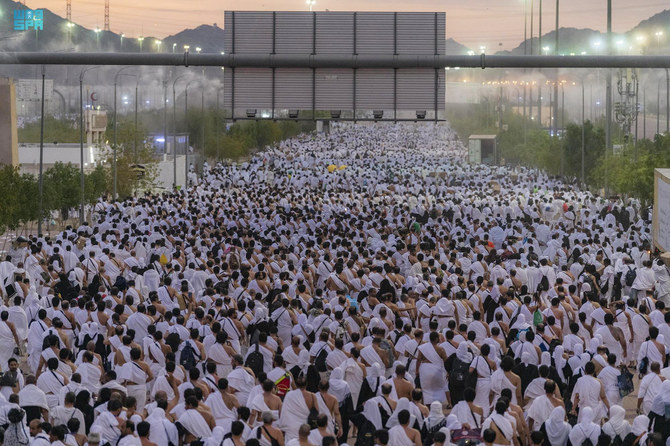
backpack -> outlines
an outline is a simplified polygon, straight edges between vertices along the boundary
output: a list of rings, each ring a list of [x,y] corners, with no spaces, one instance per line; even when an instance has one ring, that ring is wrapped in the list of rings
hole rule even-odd
[[[422,442],[424,446],[431,446],[434,442],[434,437],[435,433],[439,432],[442,428],[446,426],[446,419],[444,419],[436,425],[431,427],[430,429],[427,428],[425,422],[422,426],[420,433],[422,438]]]
[[[627,367],[623,366],[620,368],[621,374],[617,378],[617,386],[619,390],[619,394],[622,398],[630,394],[634,390],[633,379],[633,375],[628,371]]]
[[[119,275],[116,279],[113,286],[118,288],[121,292],[126,290],[127,288],[127,282],[125,278],[123,276]]]
[[[548,279],[546,275],[543,275],[538,285],[537,290],[540,291],[548,291],[549,289],[549,283]]]
[[[611,441],[610,445],[613,446],[621,446],[623,445],[623,441],[620,435],[615,435],[615,436]]]
[[[469,374],[469,370],[470,364],[459,360],[456,357],[453,362],[451,372],[449,375],[449,382],[455,386],[453,387],[460,386],[461,388],[465,388],[465,384],[468,378]]]
[[[179,363],[188,371],[189,371],[195,367],[198,361],[196,358],[196,354],[195,350],[192,345],[188,340],[184,346],[181,352],[180,359]]]
[[[325,344],[317,354],[315,358],[314,364],[319,372],[326,372],[327,370],[327,366],[326,362],[328,354],[328,352],[326,349],[327,344],[326,346]]]
[[[625,282],[626,286],[632,286],[637,276],[637,272],[629,266],[627,271],[625,275]]]
[[[245,361],[245,366],[250,368],[254,372],[255,376],[259,376],[263,372],[264,362],[264,358],[262,354],[259,350],[259,344],[257,343],[254,351],[250,352]]]
[[[87,288],[88,294],[92,296],[95,296],[98,292],[101,283],[101,279],[99,274],[95,274],[93,278]]]

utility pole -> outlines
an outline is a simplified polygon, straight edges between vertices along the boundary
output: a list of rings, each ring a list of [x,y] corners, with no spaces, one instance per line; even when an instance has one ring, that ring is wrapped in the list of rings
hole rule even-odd
[[[612,118],[612,71],[608,67],[607,71],[606,92],[606,120],[605,137],[606,141],[605,154],[606,160],[605,171],[605,187],[606,195],[609,195],[608,191],[609,185],[609,173],[608,162],[609,152],[612,146],[611,124]],[[607,54],[612,56],[612,0],[607,0]]]
[[[538,55],[542,55],[542,0],[539,0],[539,10],[538,33]],[[542,92],[541,81],[538,85],[538,121],[541,128],[542,126]]]
[[[42,223],[44,219],[43,212],[43,163],[44,141],[44,118],[45,96],[45,79],[46,69],[45,65],[42,65],[41,104],[40,134],[39,159],[39,203],[37,228],[38,236],[42,236]]]
[[[555,49],[554,54],[558,56],[559,54],[559,1],[561,0],[556,0],[555,28]],[[558,97],[559,69],[556,69],[556,77],[554,87],[554,98]],[[555,117],[558,116],[558,103],[556,99],[555,99],[553,113]],[[559,136],[558,135],[558,124],[555,118],[553,128],[555,137]],[[563,122],[563,129],[565,126]]]

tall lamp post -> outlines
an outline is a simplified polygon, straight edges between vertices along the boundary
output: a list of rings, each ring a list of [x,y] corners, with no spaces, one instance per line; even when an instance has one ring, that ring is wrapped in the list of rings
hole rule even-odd
[[[138,141],[138,103],[139,101],[138,90],[140,79],[140,74],[138,74],[135,89],[135,101],[134,107],[135,105],[134,116],[134,162],[137,163],[138,161],[137,151]]]
[[[187,117],[188,107],[188,90],[189,86],[193,83],[197,83],[199,81],[194,79],[188,82],[185,87],[185,121],[188,125]],[[185,179],[186,187],[188,187],[188,172],[189,168],[188,161],[188,147],[185,147],[185,171],[186,175]],[[203,105],[204,103],[204,96],[203,98]]]
[[[114,114],[113,119],[114,124],[113,133],[113,198],[116,199],[117,197],[117,148],[118,150],[117,141],[117,126],[118,128],[117,119],[117,90],[118,78],[122,73],[125,69],[131,68],[131,66],[125,66],[118,70],[114,78]]]
[[[93,69],[99,68],[99,66],[93,66],[82,70],[80,74],[79,92],[80,104],[79,110],[80,120],[80,186],[81,192],[80,215],[80,224],[84,224],[85,190],[84,161],[84,128],[83,105],[83,82],[85,73]]]
[[[315,5],[316,1],[317,0],[306,0],[306,3],[309,7],[309,11],[312,12],[313,12],[313,6]]]
[[[44,126],[45,86],[45,79],[46,69],[45,65],[42,65],[41,104],[40,134],[39,161],[39,201],[37,231],[40,236],[42,233],[43,211],[43,170]]]
[[[177,185],[177,164],[176,141],[176,85],[177,81],[185,76],[185,74],[181,74],[174,79],[173,84],[173,187],[176,191]]]
[[[96,46],[98,50],[100,48],[99,43],[99,37],[101,30],[98,28],[97,27],[94,31],[96,35]]]

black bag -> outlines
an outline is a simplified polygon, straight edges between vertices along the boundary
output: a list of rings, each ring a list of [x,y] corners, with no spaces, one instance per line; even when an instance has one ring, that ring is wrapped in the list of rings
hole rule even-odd
[[[93,278],[87,288],[88,294],[92,296],[95,296],[98,292],[101,283],[101,279],[99,274],[95,274]]]
[[[538,291],[548,291],[549,289],[549,283],[548,279],[546,275],[543,275],[538,285],[537,290]]]
[[[264,358],[262,354],[259,350],[259,344],[256,345],[255,351],[252,351],[247,357],[245,362],[245,366],[250,368],[254,372],[255,376],[259,376],[263,372],[264,362]]]
[[[317,371],[321,372],[325,372],[328,370],[326,360],[327,360],[328,352],[326,349],[327,345],[324,345],[319,351],[316,356],[315,359],[314,364],[316,367]]]
[[[268,431],[265,427],[266,426],[259,426],[258,430],[257,428],[256,438],[260,441],[261,435],[262,437],[261,429],[263,429],[270,439],[271,441],[271,446],[280,446],[280,444]]]
[[[609,280],[607,280],[600,288],[602,294],[606,294],[609,290]]]
[[[446,418],[441,421],[441,422],[434,426],[429,429],[426,427],[425,423],[423,424],[420,432],[421,434],[422,442],[424,446],[431,446],[434,442],[434,435],[442,428],[446,426]]]
[[[621,366],[620,370],[621,374],[617,378],[617,384],[619,392],[619,395],[623,398],[630,394],[634,389],[633,379],[633,375],[628,371],[627,367]]]
[[[625,275],[625,284],[628,286],[632,286],[637,276],[637,272],[629,266],[628,265],[628,270]]]
[[[310,407],[309,412],[307,419],[307,424],[309,424],[311,429],[315,429],[318,427],[317,424],[317,420],[319,413],[319,411],[316,406],[319,404],[315,401],[316,397],[314,395],[313,406],[314,407]]]
[[[359,428],[358,433],[355,444],[355,446],[374,446],[374,436],[376,428],[370,421],[359,415],[363,421]]]
[[[186,342],[181,352],[180,359],[179,363],[187,370],[189,371],[194,368],[195,368],[198,361],[196,358],[196,354],[195,350],[189,341]]]
[[[469,364],[465,362],[458,360],[458,358],[454,358],[451,371],[449,375],[449,384],[457,388],[459,387],[464,389],[468,380],[469,376]]]
[[[127,288],[127,284],[126,280],[123,276],[119,275],[116,279],[113,286],[119,289],[119,291],[125,291]]]

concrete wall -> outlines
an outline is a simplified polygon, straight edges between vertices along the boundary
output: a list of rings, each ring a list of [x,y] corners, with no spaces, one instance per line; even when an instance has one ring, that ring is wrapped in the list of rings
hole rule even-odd
[[[158,163],[157,171],[156,186],[162,188],[169,190],[172,190],[174,175],[174,162],[172,156],[166,156],[163,160]],[[183,188],[185,184],[185,156],[177,156],[177,185]]]
[[[17,119],[16,115],[16,93],[15,86],[12,79],[4,78],[0,78],[0,164],[9,164],[17,166],[19,161],[18,156]]]

